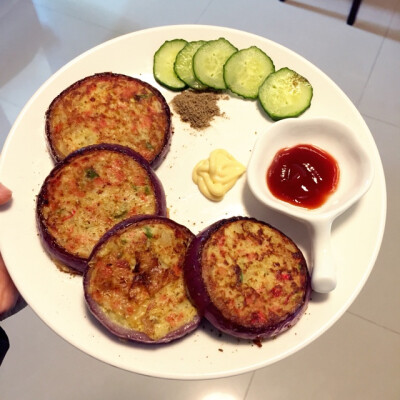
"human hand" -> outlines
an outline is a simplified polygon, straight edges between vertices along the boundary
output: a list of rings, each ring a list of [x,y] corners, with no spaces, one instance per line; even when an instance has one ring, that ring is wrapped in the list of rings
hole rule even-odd
[[[2,257],[0,253],[0,319],[7,312],[13,309],[16,305],[19,298],[19,294],[7,270]],[[7,203],[11,198],[12,194],[10,190],[0,183],[0,205]]]

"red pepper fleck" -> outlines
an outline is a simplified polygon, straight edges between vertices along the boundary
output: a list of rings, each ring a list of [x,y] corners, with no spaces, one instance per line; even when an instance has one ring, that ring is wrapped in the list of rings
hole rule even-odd
[[[284,304],[287,305],[288,304],[290,299],[292,295],[290,293],[286,298]]]
[[[55,132],[56,134],[60,133],[63,128],[63,125],[60,121],[55,127]]]
[[[275,286],[271,291],[274,297],[279,297],[282,293],[282,287],[280,286]]]
[[[262,323],[266,321],[266,319],[265,314],[260,311],[256,311],[258,312],[253,312],[251,316],[251,323],[253,324]]]
[[[70,214],[63,218],[62,221],[64,222],[71,218],[75,215],[76,211],[75,209],[73,210],[72,210]]]
[[[284,272],[281,274],[283,280],[289,280],[291,277],[292,276],[288,273]]]

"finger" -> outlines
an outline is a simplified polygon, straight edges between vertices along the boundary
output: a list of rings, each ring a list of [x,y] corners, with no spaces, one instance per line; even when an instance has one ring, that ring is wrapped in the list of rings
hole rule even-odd
[[[12,194],[11,190],[10,190],[2,184],[0,182],[0,205],[3,204],[4,204],[10,200],[12,196]]]

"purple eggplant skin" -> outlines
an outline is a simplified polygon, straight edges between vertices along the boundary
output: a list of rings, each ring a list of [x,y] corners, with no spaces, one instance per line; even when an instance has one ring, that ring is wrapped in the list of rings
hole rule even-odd
[[[83,273],[87,266],[87,259],[70,253],[66,249],[59,245],[48,229],[42,212],[42,208],[46,203],[48,194],[47,191],[47,184],[57,173],[61,169],[77,157],[94,151],[105,150],[121,153],[132,158],[142,166],[148,174],[152,183],[156,199],[158,200],[157,209],[155,215],[167,216],[167,209],[165,193],[161,182],[154,172],[149,163],[138,153],[127,147],[114,144],[99,144],[97,145],[91,145],[77,150],[70,154],[63,160],[58,163],[52,170],[45,180],[37,197],[36,208],[36,219],[38,230],[42,245],[51,257],[59,261],[79,274]]]
[[[201,319],[198,314],[190,323],[185,325],[163,337],[157,340],[153,340],[147,335],[141,332],[125,328],[111,321],[104,313],[99,306],[85,291],[85,300],[91,313],[99,322],[102,325],[110,332],[121,339],[146,344],[165,344],[183,337],[197,329],[200,323]],[[87,279],[84,279],[84,284],[87,284]]]
[[[86,303],[91,313],[98,321],[102,325],[110,332],[114,335],[122,339],[135,342],[139,342],[145,344],[165,344],[183,337],[197,329],[201,321],[201,317],[198,313],[191,322],[169,333],[165,336],[157,340],[151,338],[142,332],[137,331],[123,327],[109,319],[95,300],[89,295],[88,290],[91,274],[91,270],[89,266],[85,271],[83,275],[83,279],[84,295]],[[89,264],[90,261],[108,239],[120,231],[129,228],[129,226],[144,220],[157,220],[179,227],[186,232],[190,236],[192,241],[195,236],[188,228],[175,222],[164,216],[138,215],[122,221],[106,232],[100,239],[93,249],[88,261]]]
[[[68,92],[81,85],[86,79],[94,77],[124,77],[133,81],[139,82],[150,90],[157,98],[161,102],[162,110],[165,114],[167,119],[167,125],[165,130],[164,141],[161,149],[157,155],[153,159],[148,161],[152,168],[155,169],[160,165],[165,158],[170,148],[172,134],[173,130],[171,122],[171,112],[168,104],[164,97],[158,89],[148,83],[136,78],[122,74],[109,72],[102,72],[80,79],[71,85],[54,98],[46,112],[45,130],[49,151],[54,162],[59,163],[62,159],[54,147],[51,135],[51,126],[49,118],[54,104],[58,101],[58,99]]]
[[[255,340],[272,338],[282,333],[297,323],[306,310],[309,300],[311,292],[311,280],[305,260],[303,256],[301,262],[307,272],[307,277],[306,288],[302,304],[296,311],[284,320],[273,326],[269,325],[264,327],[252,328],[239,325],[224,317],[220,310],[214,305],[210,297],[202,277],[202,268],[201,259],[203,249],[208,239],[222,226],[228,223],[240,220],[248,220],[264,224],[276,230],[282,234],[280,231],[268,224],[250,217],[237,216],[217,221],[201,231],[191,243],[187,251],[184,266],[184,277],[189,297],[198,310],[199,314],[206,319],[215,327],[226,334],[243,339]]]

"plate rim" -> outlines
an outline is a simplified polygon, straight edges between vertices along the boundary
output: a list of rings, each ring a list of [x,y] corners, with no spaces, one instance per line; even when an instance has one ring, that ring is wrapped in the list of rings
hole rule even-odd
[[[148,372],[136,370],[130,371],[150,376],[174,379],[207,379],[231,376],[249,372],[276,362],[303,348],[312,342],[335,323],[345,312],[359,294],[369,277],[378,256],[382,242],[385,228],[387,208],[387,190],[382,162],[376,144],[364,119],[348,97],[329,76],[301,55],[282,45],[260,35],[233,28],[209,25],[184,24],[180,25],[170,25],[148,28],[124,34],[108,40],[89,49],[71,60],[55,72],[41,85],[24,106],[12,126],[2,149],[0,160],[0,177],[3,170],[9,147],[18,128],[25,115],[40,94],[48,88],[52,82],[58,79],[73,65],[94,52],[107,46],[112,46],[115,42],[146,34],[145,33],[169,30],[169,31],[187,29],[194,30],[202,29],[225,30],[250,37],[254,37],[268,42],[311,66],[316,69],[338,89],[347,100],[348,104],[358,113],[359,122],[363,124],[368,132],[376,150],[376,158],[375,162],[379,161],[380,165],[375,174],[380,174],[380,183],[385,189],[381,194],[381,201],[384,206],[377,237],[378,241],[362,279],[354,289],[341,308],[337,310],[329,322],[318,329],[304,341],[300,342],[288,352],[282,354],[273,361],[267,364],[255,365],[240,368],[235,371],[228,371],[228,373],[213,373],[207,376],[203,374],[198,377],[192,374],[185,376],[179,376],[169,373],[152,375]],[[39,310],[31,306],[34,312],[54,331],[65,340],[86,353],[104,362],[106,361],[88,352],[75,343],[67,339],[59,332],[50,326]],[[11,187],[12,183],[7,181],[7,176],[4,171],[2,183]],[[5,207],[3,205],[0,209],[0,220]],[[13,269],[10,269],[10,274],[13,278]],[[8,252],[4,252],[6,261]],[[0,248],[1,244],[2,235],[0,235]]]

